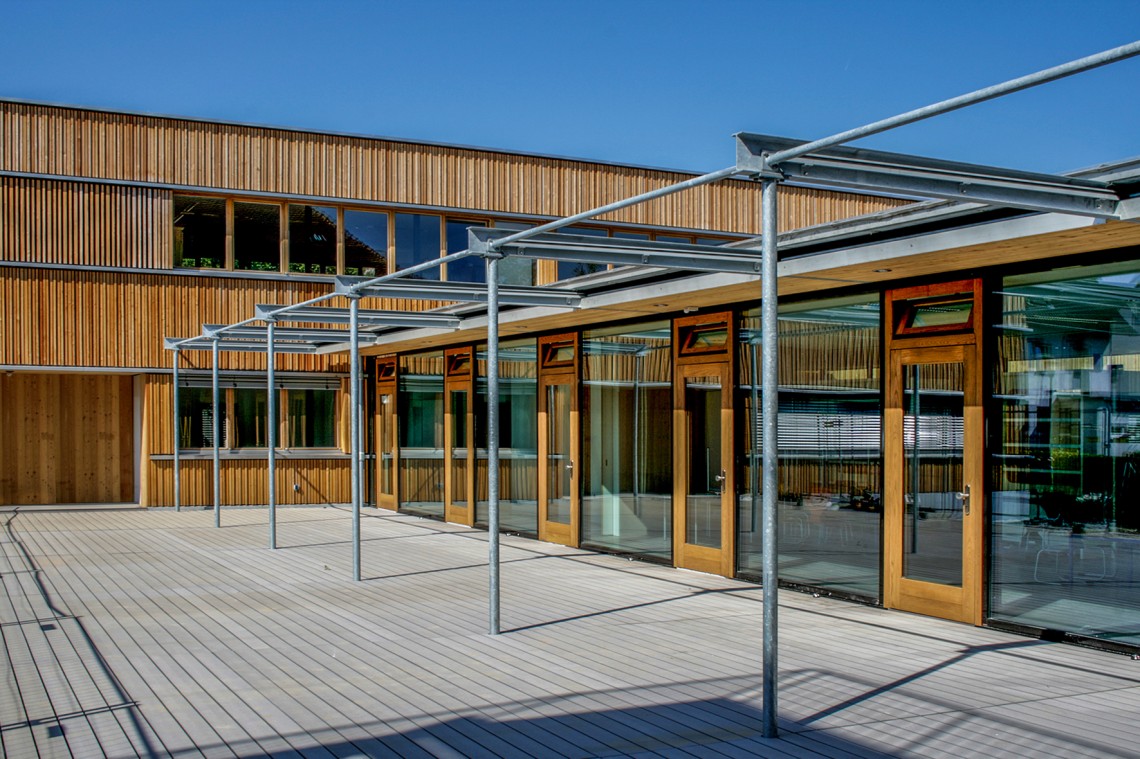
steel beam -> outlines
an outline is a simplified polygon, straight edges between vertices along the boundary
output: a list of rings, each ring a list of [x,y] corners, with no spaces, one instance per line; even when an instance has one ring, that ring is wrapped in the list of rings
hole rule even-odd
[[[762,343],[762,461],[763,475],[762,498],[763,536],[763,736],[769,738],[778,737],[778,711],[777,692],[778,670],[778,444],[778,351],[777,194],[778,180],[764,179],[762,189],[762,218],[761,223],[763,260],[761,317]]]
[[[211,341],[213,347],[212,352],[212,372],[211,376],[212,388],[212,411],[213,417],[212,452],[213,474],[214,515],[215,527],[220,527],[220,505],[221,501],[220,492],[220,438],[223,427],[220,414],[219,352],[219,339],[214,337]]]
[[[488,460],[488,552],[489,574],[489,634],[494,635],[500,634],[500,564],[499,465],[500,449],[498,396],[499,392],[499,340],[498,257],[490,254],[486,259],[487,319],[487,402],[488,438],[487,442]]]
[[[270,549],[277,549],[276,528],[276,466],[277,422],[274,344],[276,321],[270,318],[266,326],[267,375],[267,454],[269,545]]]
[[[350,292],[359,292],[363,297],[404,298],[457,302],[486,303],[489,298],[485,285],[474,283],[422,281],[392,281],[370,286],[362,286],[364,279],[348,277],[336,277],[337,293],[344,294]],[[577,292],[550,287],[499,287],[499,305],[560,307],[574,308],[579,305],[581,297]]]
[[[181,507],[180,484],[180,403],[179,375],[180,349],[176,346],[173,350],[173,427],[173,503],[176,511],[180,511]]]
[[[362,494],[361,471],[361,433],[359,323],[358,317],[360,296],[355,294],[348,295],[350,303],[350,323],[349,330],[351,334],[350,353],[351,459],[352,536],[353,548],[353,581],[361,581],[361,498]]]
[[[415,328],[457,329],[460,322],[459,316],[421,312],[415,313],[392,311],[358,309],[358,320],[360,324],[368,326],[381,326]],[[259,304],[254,307],[258,318],[263,320],[267,317],[274,316],[281,322],[348,325],[350,321],[350,309],[318,306],[290,307],[269,304]]]
[[[559,233],[533,236],[515,243],[503,242],[513,234],[508,231],[489,228],[470,228],[469,232],[470,246],[490,250],[495,249],[507,255],[585,263],[646,266],[694,271],[758,274],[761,267],[761,258],[747,249],[729,249],[717,246],[607,238]]]
[[[313,328],[299,328],[277,327],[273,333],[280,347],[280,341],[288,341],[308,343],[349,343],[351,338],[349,330]],[[242,326],[220,333],[223,340],[254,340],[259,341],[268,339],[268,327]],[[208,335],[220,329],[222,325],[211,325],[207,324],[202,327],[204,333]],[[370,342],[375,340],[375,336],[370,333],[365,333],[360,336],[363,341]],[[264,321],[278,321],[277,316],[267,315]]]

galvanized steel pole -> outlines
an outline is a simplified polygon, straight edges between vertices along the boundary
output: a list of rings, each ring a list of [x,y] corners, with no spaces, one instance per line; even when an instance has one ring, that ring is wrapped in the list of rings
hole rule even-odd
[[[350,304],[350,376],[351,390],[350,394],[351,416],[351,481],[353,549],[353,580],[361,581],[361,472],[360,467],[361,441],[360,382],[359,328],[359,303],[361,295],[353,294],[348,296]]]
[[[486,273],[488,298],[487,317],[487,331],[488,351],[487,355],[488,485],[488,551],[489,573],[489,634],[494,635],[500,634],[500,571],[499,518],[499,414],[498,406],[499,386],[499,314],[498,291],[498,257],[493,255],[486,258]]]
[[[778,373],[777,198],[778,180],[764,179],[762,185],[762,325],[762,394],[763,538],[763,736],[769,738],[778,737],[777,713],[778,643],[778,534],[777,530],[778,486]]]
[[[274,344],[276,319],[265,319],[267,327],[267,450],[268,472],[268,497],[269,549],[277,548],[276,535],[276,488],[275,473],[276,467],[275,452],[277,441],[277,413],[276,406]]]
[[[179,428],[180,422],[179,409],[180,405],[179,388],[180,349],[176,346],[173,350],[173,476],[173,503],[176,511],[180,511],[181,504],[180,491],[180,432]]]
[[[219,360],[219,338],[215,335],[212,339],[212,397],[213,449],[212,453],[213,461],[214,526],[220,528],[220,507],[221,503],[220,490],[220,437],[222,433],[222,426],[220,414]]]

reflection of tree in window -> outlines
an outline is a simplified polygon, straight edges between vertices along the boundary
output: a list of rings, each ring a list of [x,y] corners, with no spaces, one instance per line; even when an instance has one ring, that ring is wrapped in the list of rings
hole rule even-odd
[[[288,206],[289,212],[289,272],[320,274],[336,274],[336,245],[337,231],[336,227],[337,211],[335,207],[292,204]]]

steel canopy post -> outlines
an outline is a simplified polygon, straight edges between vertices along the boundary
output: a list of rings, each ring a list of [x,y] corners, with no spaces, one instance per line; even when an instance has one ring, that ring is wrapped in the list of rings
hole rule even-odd
[[[486,259],[486,273],[488,298],[487,319],[487,331],[488,351],[487,357],[488,481],[488,534],[489,592],[489,634],[496,635],[500,633],[500,583],[499,506],[499,411],[498,407],[499,387],[499,315],[498,292],[498,254],[489,254]]]
[[[355,293],[348,295],[350,308],[350,353],[351,459],[352,536],[353,548],[353,581],[361,581],[361,501],[362,489],[360,464],[361,448],[360,373],[359,334],[359,303],[361,296]]]
[[[777,433],[778,403],[777,230],[777,179],[765,178],[762,183],[762,308],[761,341],[762,351],[762,456],[763,478],[762,492],[763,532],[763,736],[770,739],[778,736],[777,703],[778,651],[778,551],[777,534],[778,450]]]
[[[180,406],[179,387],[179,377],[180,349],[176,346],[173,350],[173,453],[173,503],[176,511],[180,511],[181,506],[180,487],[180,441],[179,426],[180,422],[179,411]]]
[[[275,451],[277,443],[277,411],[276,407],[274,346],[276,319],[266,319],[267,331],[267,452],[269,548],[276,549],[276,487],[275,474],[276,466]]]
[[[212,339],[212,416],[213,426],[212,443],[214,514],[215,527],[220,527],[220,507],[221,503],[220,492],[220,436],[223,430],[220,413],[219,360],[219,348],[220,338],[215,335]]]

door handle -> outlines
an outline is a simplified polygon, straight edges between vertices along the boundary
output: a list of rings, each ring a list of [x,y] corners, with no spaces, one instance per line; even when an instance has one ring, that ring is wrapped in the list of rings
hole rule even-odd
[[[724,484],[727,478],[726,473],[724,469],[722,469],[719,474],[714,477],[714,479],[718,484],[718,493],[723,495],[725,487]]]
[[[966,484],[963,492],[956,493],[956,498],[962,503],[964,516],[968,516],[970,513],[971,490],[969,484]]]
[[[570,460],[564,467],[572,473],[574,468],[574,464],[572,460]]]

